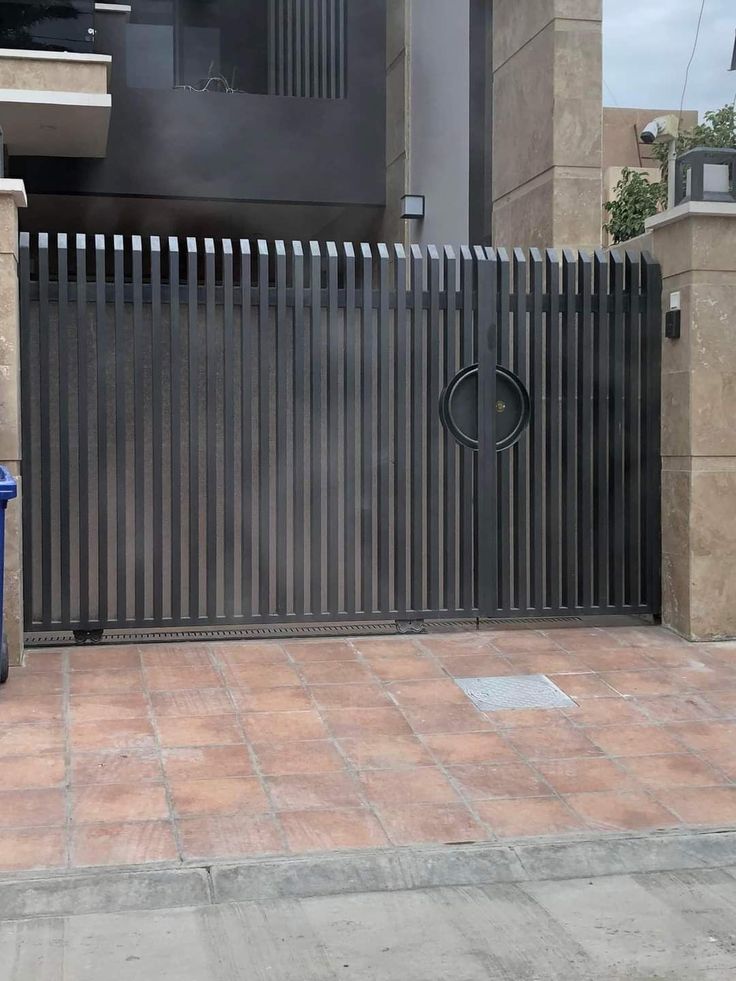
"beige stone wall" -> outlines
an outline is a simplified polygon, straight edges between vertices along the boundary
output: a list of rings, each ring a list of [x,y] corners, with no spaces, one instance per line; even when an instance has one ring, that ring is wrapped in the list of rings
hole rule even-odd
[[[2,186],[19,183],[0,180],[0,461],[17,479],[21,471],[20,394],[19,313],[17,266],[18,233],[17,204],[13,194],[5,193]],[[22,657],[22,581],[21,510],[20,498],[9,503],[6,515],[4,624],[12,663],[19,663]]]
[[[493,192],[494,244],[508,246],[597,247],[601,242],[602,79],[601,0],[495,0],[493,30],[494,66]]]
[[[736,205],[711,208],[701,205],[699,210],[686,205],[655,218],[651,232],[652,249],[663,268],[665,308],[669,307],[672,292],[681,293],[682,338],[663,341],[662,428],[663,621],[694,641],[736,637],[736,377]]]
[[[11,51],[0,49],[0,89],[10,89],[97,94],[108,94],[108,73],[111,59],[105,56],[63,55],[49,57],[42,53]]]

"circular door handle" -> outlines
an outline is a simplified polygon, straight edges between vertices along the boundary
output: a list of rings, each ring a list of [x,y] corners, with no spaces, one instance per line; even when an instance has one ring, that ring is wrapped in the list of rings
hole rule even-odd
[[[440,397],[439,411],[442,423],[459,444],[473,450],[478,451],[478,364],[465,367],[456,374],[443,391]],[[531,416],[531,401],[527,390],[522,381],[514,373],[503,367],[496,366],[496,412],[497,452],[513,446],[518,441],[529,424]]]

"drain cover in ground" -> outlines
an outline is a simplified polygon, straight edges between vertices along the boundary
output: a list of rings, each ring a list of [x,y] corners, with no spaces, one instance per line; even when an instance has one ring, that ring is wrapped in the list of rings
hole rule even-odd
[[[458,685],[481,711],[536,709],[575,707],[576,703],[547,677],[543,675],[525,675],[476,678],[455,679]]]

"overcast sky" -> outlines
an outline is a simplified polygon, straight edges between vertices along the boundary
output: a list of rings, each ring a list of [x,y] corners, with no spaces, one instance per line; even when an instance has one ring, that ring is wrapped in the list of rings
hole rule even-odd
[[[701,0],[604,0],[604,104],[624,107],[679,108],[686,67],[692,50]],[[684,107],[704,110],[719,108],[736,97],[736,72],[729,73],[736,26],[736,0],[705,0],[705,10],[696,54],[691,68]]]

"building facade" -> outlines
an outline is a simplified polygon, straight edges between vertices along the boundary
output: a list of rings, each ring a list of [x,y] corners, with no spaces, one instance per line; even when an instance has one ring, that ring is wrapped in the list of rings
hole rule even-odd
[[[70,0],[52,5],[6,0],[0,4],[0,121],[9,155],[9,176],[24,180],[30,204],[21,221],[28,230],[209,235],[263,238],[531,245],[598,245],[601,189],[601,0],[533,0],[522,5],[503,0],[134,0],[129,5]],[[424,218],[402,218],[404,195],[424,197]]]

